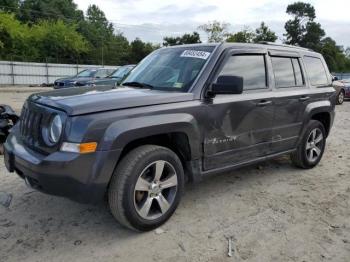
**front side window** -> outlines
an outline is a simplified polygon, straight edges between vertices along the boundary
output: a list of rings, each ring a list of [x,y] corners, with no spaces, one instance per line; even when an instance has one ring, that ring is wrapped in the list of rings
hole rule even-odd
[[[107,76],[108,76],[108,75],[110,72],[110,70],[106,69],[100,69],[102,70],[98,70],[94,76],[98,78],[103,78]]]
[[[186,47],[162,48],[150,54],[137,65],[123,82],[124,85],[139,83],[159,90],[164,90],[186,92],[192,85],[197,78],[200,72],[208,60],[215,47],[216,46],[188,46]]]
[[[318,86],[327,85],[328,81],[326,71],[322,62],[321,59],[314,57],[305,56],[304,59],[305,64],[307,73],[311,83],[314,86]]]
[[[218,77],[222,75],[228,75],[242,77],[243,79],[243,90],[256,89],[262,89],[267,88],[265,61],[264,55],[234,55],[229,58],[220,72]]]

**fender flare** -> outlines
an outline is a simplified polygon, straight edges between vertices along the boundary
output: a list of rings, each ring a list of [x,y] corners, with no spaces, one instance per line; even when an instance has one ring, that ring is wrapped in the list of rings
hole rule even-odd
[[[303,123],[303,127],[300,134],[298,141],[298,145],[300,141],[301,141],[305,131],[305,127],[315,114],[322,113],[328,113],[330,116],[330,127],[332,126],[334,111],[334,105],[328,100],[321,100],[323,101],[318,101],[308,104],[304,112]]]
[[[100,150],[121,150],[129,143],[138,139],[151,136],[177,132],[181,132],[187,134],[191,155],[191,159],[198,159],[200,156],[200,134],[196,120],[192,115],[183,113],[175,113],[173,114],[164,114],[148,116],[142,116],[134,118],[120,120],[113,123],[107,128],[100,142]]]

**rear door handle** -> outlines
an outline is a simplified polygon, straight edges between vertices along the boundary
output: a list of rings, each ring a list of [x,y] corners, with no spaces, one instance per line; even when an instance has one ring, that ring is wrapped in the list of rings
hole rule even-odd
[[[260,107],[266,106],[272,103],[272,101],[263,100],[261,101],[256,104],[256,105]]]
[[[305,101],[311,98],[308,96],[303,96],[298,99],[301,101]]]

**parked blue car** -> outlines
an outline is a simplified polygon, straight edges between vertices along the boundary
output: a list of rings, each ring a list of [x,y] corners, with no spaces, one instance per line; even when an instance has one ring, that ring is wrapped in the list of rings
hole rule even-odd
[[[76,75],[71,77],[58,79],[54,82],[54,89],[58,89],[71,87],[78,86],[84,86],[88,83],[92,84],[93,83],[99,79],[107,77],[109,75],[117,69],[117,68],[94,68],[90,69],[87,69],[82,71]]]
[[[119,85],[123,80],[131,71],[136,65],[125,65],[123,66],[122,66],[117,69],[108,76],[104,78],[95,79],[95,80],[87,82],[86,85],[91,86],[97,86],[102,85],[115,87]]]

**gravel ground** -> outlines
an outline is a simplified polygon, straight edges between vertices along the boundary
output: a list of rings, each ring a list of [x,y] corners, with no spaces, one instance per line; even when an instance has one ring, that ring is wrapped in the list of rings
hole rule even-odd
[[[336,120],[328,141],[325,154],[320,164],[312,170],[302,170],[291,167],[288,156],[265,163],[237,170],[233,172],[211,177],[196,185],[188,185],[181,203],[173,217],[160,229],[151,232],[139,234],[125,229],[115,222],[104,203],[99,206],[77,204],[63,198],[50,196],[34,191],[26,187],[21,179],[5,170],[2,157],[0,155],[0,191],[13,194],[13,199],[9,209],[0,205],[0,261],[177,261],[340,261],[349,262],[350,256],[350,101],[346,101],[343,106],[337,106]],[[0,93],[0,103],[10,103],[18,111],[28,93]],[[233,257],[227,257],[228,237],[233,239]]]

